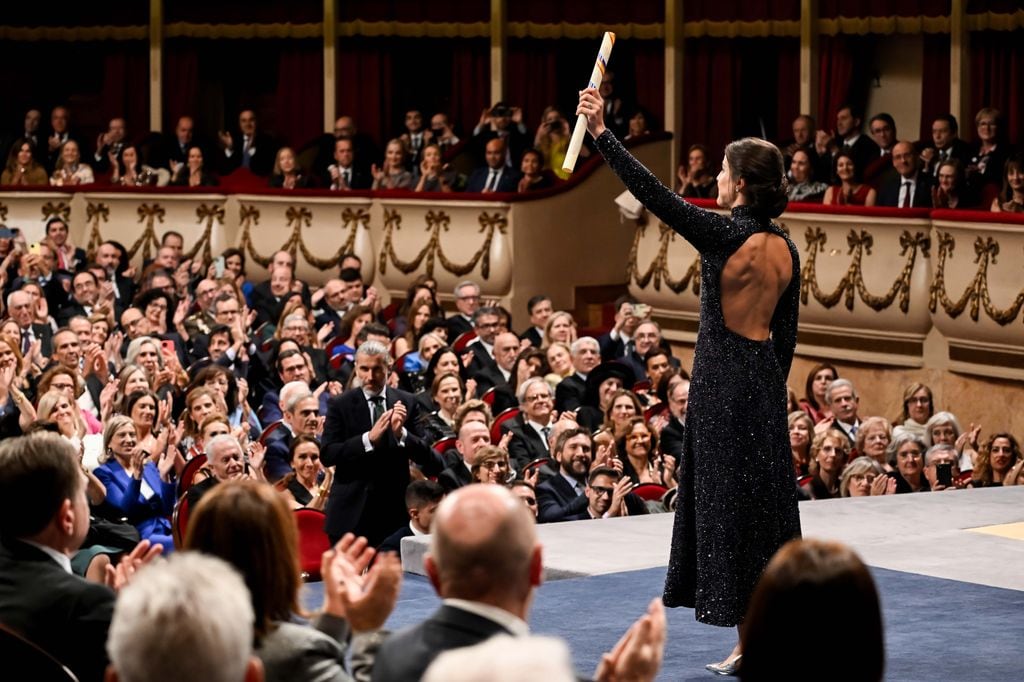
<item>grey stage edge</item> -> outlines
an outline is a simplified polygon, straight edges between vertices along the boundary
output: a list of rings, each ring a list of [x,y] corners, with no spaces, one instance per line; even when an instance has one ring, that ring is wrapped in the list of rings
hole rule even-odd
[[[838,540],[852,546],[870,566],[1016,590],[1024,590],[1024,541],[972,532],[967,529],[1024,521],[1024,487],[995,488],[801,502],[800,507],[804,537]],[[543,548],[546,581],[614,573],[666,566],[674,514],[657,515],[539,525],[538,532]],[[424,575],[423,558],[429,548],[429,536],[403,538],[402,559],[404,571]]]

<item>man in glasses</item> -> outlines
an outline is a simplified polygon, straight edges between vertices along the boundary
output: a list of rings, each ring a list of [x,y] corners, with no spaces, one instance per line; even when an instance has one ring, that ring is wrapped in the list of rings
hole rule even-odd
[[[479,285],[469,279],[459,283],[454,289],[455,305],[458,312],[446,318],[446,324],[449,331],[448,338],[454,342],[459,336],[473,329],[474,315],[481,303],[481,291]]]
[[[599,519],[648,513],[641,499],[631,493],[633,486],[630,479],[621,475],[616,469],[601,466],[592,470],[588,478],[589,482],[586,494],[588,500],[587,515],[581,518]]]

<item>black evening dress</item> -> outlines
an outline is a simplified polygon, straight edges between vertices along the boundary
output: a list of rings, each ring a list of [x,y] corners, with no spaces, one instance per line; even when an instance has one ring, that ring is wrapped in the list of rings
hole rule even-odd
[[[703,210],[681,199],[631,156],[610,132],[604,132],[595,144],[627,188],[655,215],[694,245],[701,255],[700,325],[695,350],[680,475],[680,487],[664,599],[665,605],[692,607],[698,621],[722,627],[742,623],[753,589],[768,561],[785,542],[801,535],[787,420],[787,378],[795,349],[800,287],[799,257],[795,245],[781,229],[746,205],[734,208],[730,217]],[[768,231],[787,240],[793,261],[792,280],[775,307],[769,340],[748,339],[726,328],[721,306],[720,276],[728,259],[752,234]]]

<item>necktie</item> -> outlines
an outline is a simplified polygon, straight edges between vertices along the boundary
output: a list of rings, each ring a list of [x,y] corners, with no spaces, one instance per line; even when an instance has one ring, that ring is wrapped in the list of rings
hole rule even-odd
[[[29,330],[26,329],[21,331],[22,339],[22,346],[21,351],[23,356],[27,356],[31,343],[31,338]]]
[[[385,411],[384,402],[384,398],[381,396],[375,396],[370,399],[371,405],[372,423],[374,424],[378,421]]]
[[[346,168],[343,172],[344,187],[349,188],[351,187],[351,170]]]
[[[549,449],[549,444],[548,446],[550,431],[551,433],[551,426],[545,426],[541,428],[542,438],[544,442],[545,449]]]
[[[485,188],[485,191],[494,192],[497,182],[498,173],[496,169],[491,169],[489,175]]]
[[[910,208],[911,204],[911,193],[912,185],[909,181],[905,181],[902,183],[904,195],[901,204],[901,208]]]
[[[857,434],[858,428],[856,424],[855,424],[853,425],[852,425],[850,430],[851,432],[851,436],[855,438]]]
[[[250,166],[251,155],[250,151],[251,145],[251,138],[247,136],[244,139],[242,161],[241,165],[245,168],[249,168]]]

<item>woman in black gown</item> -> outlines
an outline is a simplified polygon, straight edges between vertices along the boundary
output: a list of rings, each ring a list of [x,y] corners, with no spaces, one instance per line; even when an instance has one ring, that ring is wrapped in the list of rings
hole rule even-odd
[[[800,534],[795,482],[788,437],[786,381],[795,347],[799,301],[799,257],[795,246],[772,219],[781,214],[787,203],[781,152],[768,142],[747,138],[728,145],[719,179],[718,205],[732,210],[727,217],[695,207],[680,198],[630,155],[603,124],[603,101],[595,89],[582,91],[577,113],[587,116],[588,128],[608,164],[640,202],[698,249],[701,255],[701,299],[699,332],[695,349],[683,459],[679,474],[680,490],[664,597],[665,605],[693,607],[698,621],[721,626],[740,625],[760,574],[779,547]],[[722,663],[708,665],[713,672],[732,673],[739,667],[740,644]]]

